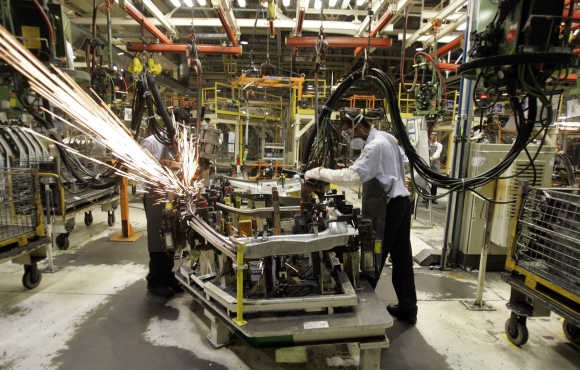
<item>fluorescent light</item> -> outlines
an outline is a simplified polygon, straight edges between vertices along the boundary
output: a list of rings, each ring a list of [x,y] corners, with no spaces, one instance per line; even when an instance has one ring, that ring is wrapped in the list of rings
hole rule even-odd
[[[180,1],[178,0],[170,0],[172,5],[175,7],[180,7],[181,5]]]
[[[237,0],[238,6],[242,7],[240,8],[245,8],[246,6],[246,0]]]
[[[284,7],[289,7],[291,3],[291,1],[289,0],[283,0],[282,3]]]
[[[201,6],[205,6],[207,3],[207,1],[205,0],[197,0],[198,4]]]
[[[455,35],[447,35],[438,39],[437,41],[441,43],[448,43],[456,39],[458,37]]]
[[[366,0],[357,0],[356,3],[357,6],[359,7],[365,4]]]
[[[416,48],[417,53],[418,52],[420,52],[424,51],[424,48],[420,47],[418,48]]]
[[[248,44],[248,41],[243,40],[239,42],[241,43],[239,44],[246,45]]]
[[[329,0],[329,6],[332,7],[336,6],[337,2],[337,0]]]
[[[322,5],[322,0],[314,0],[314,8],[317,9],[321,9]]]
[[[193,0],[183,0],[183,4],[187,7],[193,7]]]

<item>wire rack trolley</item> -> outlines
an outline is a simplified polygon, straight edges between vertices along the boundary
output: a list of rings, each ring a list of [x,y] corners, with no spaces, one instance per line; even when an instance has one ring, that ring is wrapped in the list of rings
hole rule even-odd
[[[34,170],[29,168],[19,169],[12,169],[0,167],[0,262],[11,260],[16,263],[24,264],[24,274],[22,280],[24,286],[29,289],[33,289],[39,285],[41,278],[41,273],[37,267],[37,262],[45,258],[47,253],[47,247],[49,240],[46,236],[43,218],[43,212],[39,192],[38,179]]]
[[[526,318],[530,316],[547,316],[553,311],[564,318],[563,327],[564,333],[569,340],[576,344],[580,344],[580,273],[580,188],[540,188],[523,186],[519,200],[514,239],[507,256],[505,280],[511,285],[511,295],[508,307],[512,312],[505,326],[507,336],[511,342],[518,346],[525,344],[528,338],[528,331],[526,327]]]

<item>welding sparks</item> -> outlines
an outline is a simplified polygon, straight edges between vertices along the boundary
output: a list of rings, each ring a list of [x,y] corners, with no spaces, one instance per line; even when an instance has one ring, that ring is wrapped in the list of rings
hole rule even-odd
[[[193,136],[187,128],[179,130],[178,146],[182,154],[182,176],[178,176],[171,170],[164,166],[137,142],[121,120],[110,110],[102,100],[96,101],[67,75],[53,66],[47,67],[30,52],[4,28],[0,26],[0,57],[27,78],[32,89],[66,114],[70,120],[46,110],[45,111],[61,121],[91,137],[97,142],[109,149],[116,158],[120,160],[127,170],[114,168],[117,174],[152,185],[160,193],[172,192],[182,197],[196,192],[199,186],[195,178],[197,170],[197,160]],[[80,155],[77,151],[58,142],[73,154]],[[85,156],[85,158],[109,167],[111,165]]]

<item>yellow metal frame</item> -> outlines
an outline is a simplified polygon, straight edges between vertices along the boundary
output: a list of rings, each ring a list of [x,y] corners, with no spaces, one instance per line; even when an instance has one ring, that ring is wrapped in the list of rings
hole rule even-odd
[[[326,94],[327,92],[327,85],[326,80],[320,80],[320,78],[318,82],[319,84],[319,98],[323,98],[327,96]],[[299,101],[302,98],[314,98],[316,94],[303,94],[302,97],[298,97]],[[306,83],[312,83],[314,87],[314,85],[316,81],[315,79],[304,79],[303,82]]]
[[[243,86],[249,85],[258,87],[259,86],[263,87],[278,88],[291,88],[296,89],[298,93],[299,99],[302,97],[303,84],[305,81],[304,77],[286,77],[274,76],[252,77],[247,77],[244,73],[232,82],[232,87]]]
[[[244,262],[244,252],[245,244],[237,244],[237,257],[235,269],[236,269],[236,317],[233,321],[240,326],[245,326],[248,322],[243,319],[243,299],[244,301],[243,292],[243,270],[245,269]]]
[[[415,109],[415,105],[416,99],[413,98],[413,92],[409,93],[403,90],[403,86],[400,82],[398,94],[399,98],[398,104],[401,114],[402,118],[412,118]],[[405,87],[411,87],[413,83],[404,83]]]
[[[512,242],[509,248],[507,255],[505,267],[507,271],[511,272],[514,271],[524,276],[524,282],[525,286],[553,302],[572,314],[579,315],[580,313],[576,311],[547,295],[537,290],[536,287],[538,283],[563,296],[577,303],[580,303],[580,297],[570,292],[565,289],[550,282],[545,279],[530,272],[516,265],[514,258],[514,253],[516,244],[517,224],[519,217],[514,217],[514,224],[512,230]],[[521,188],[516,208],[515,214],[519,216],[522,199],[522,191]]]
[[[235,84],[230,85],[218,82],[215,83],[214,87],[202,89],[202,105],[214,105],[214,113],[239,117],[248,117],[257,119],[261,119],[273,121],[282,121],[283,99],[281,96],[260,91],[252,90],[252,93],[256,95],[262,95],[263,101],[247,104],[251,107],[270,107],[270,110],[279,112],[278,115],[271,114],[259,115],[242,113],[242,104],[240,103],[241,89]],[[221,103],[229,102],[233,103],[234,109],[230,110],[222,109]],[[218,93],[223,89],[229,89],[231,92],[231,97],[223,97]]]

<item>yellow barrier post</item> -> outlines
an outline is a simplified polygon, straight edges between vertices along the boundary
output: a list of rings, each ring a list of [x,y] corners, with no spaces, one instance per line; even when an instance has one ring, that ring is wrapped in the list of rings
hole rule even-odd
[[[240,326],[245,326],[248,322],[243,319],[243,272],[244,268],[245,270],[243,257],[244,253],[245,244],[237,244],[237,262],[235,267],[236,271],[237,295],[237,302],[236,309],[237,313],[234,322]]]

